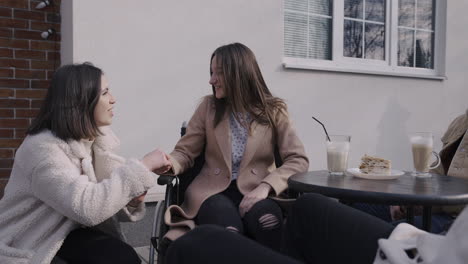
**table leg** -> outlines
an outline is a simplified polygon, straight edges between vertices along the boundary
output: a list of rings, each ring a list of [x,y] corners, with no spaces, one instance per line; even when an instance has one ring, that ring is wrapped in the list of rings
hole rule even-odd
[[[406,220],[408,224],[414,224],[414,207],[412,206],[407,206],[406,209]]]
[[[432,207],[430,206],[424,206],[423,209],[423,229],[426,231],[430,232],[431,228],[432,213],[431,211]]]

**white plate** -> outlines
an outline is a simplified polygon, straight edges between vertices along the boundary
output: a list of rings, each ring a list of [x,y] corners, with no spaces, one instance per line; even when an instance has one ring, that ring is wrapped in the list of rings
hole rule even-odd
[[[366,174],[361,172],[359,168],[351,168],[346,171],[354,176],[361,178],[369,179],[384,180],[395,179],[405,174],[403,171],[397,170],[391,170],[391,173],[389,174]]]

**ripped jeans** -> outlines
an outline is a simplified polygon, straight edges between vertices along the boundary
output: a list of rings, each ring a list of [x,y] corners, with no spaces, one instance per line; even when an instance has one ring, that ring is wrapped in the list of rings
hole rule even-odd
[[[243,196],[239,191],[235,179],[224,192],[214,195],[205,200],[202,205],[195,220],[198,225],[214,224],[225,228],[230,231],[237,232],[245,235],[270,248],[278,251],[280,247],[283,224],[283,217],[282,210],[276,202],[270,199],[265,199],[260,201],[253,205],[251,209],[247,212],[242,219],[239,213],[239,205],[242,200]]]

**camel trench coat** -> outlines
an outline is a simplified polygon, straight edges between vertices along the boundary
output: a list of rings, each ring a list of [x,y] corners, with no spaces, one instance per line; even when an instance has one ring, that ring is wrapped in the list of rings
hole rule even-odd
[[[215,109],[213,96],[205,96],[189,122],[187,128],[187,132],[176,145],[174,150],[169,156],[173,166],[173,173],[177,175],[192,167],[195,159],[202,151],[205,145],[205,163],[200,173],[195,178],[186,191],[184,203],[180,206],[174,205],[169,207],[165,214],[165,222],[172,227],[183,227],[191,229],[195,226],[192,220],[196,215],[202,203],[211,196],[224,191],[229,185],[231,181],[231,168],[232,164],[231,157],[231,135],[229,123],[229,114],[226,114],[219,124],[214,128]],[[262,182],[269,184],[272,188],[275,197],[287,189],[287,179],[294,174],[307,171],[309,163],[303,146],[286,112],[277,112],[276,117],[277,124],[276,139],[272,130],[267,126],[254,122],[251,127],[242,161],[240,165],[237,183],[240,192],[245,195],[253,190]],[[274,158],[274,151],[275,143],[278,146],[283,165],[276,169]]]

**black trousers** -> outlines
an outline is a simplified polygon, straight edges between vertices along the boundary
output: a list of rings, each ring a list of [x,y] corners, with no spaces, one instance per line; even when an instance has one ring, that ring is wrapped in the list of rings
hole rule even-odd
[[[352,207],[372,215],[390,223],[395,226],[401,223],[406,222],[406,219],[399,220],[393,221],[390,214],[390,206],[388,205],[375,204],[363,203],[356,203],[351,205]],[[431,228],[430,232],[437,234],[446,233],[455,219],[455,217],[449,214],[442,212],[438,212],[431,215]],[[414,221],[413,225],[419,229],[423,229],[423,219],[422,215],[417,215],[414,217]]]
[[[372,263],[377,251],[377,239],[382,238],[387,238],[394,229],[392,225],[372,216],[317,194],[305,194],[300,197],[293,206],[287,220],[287,231],[284,236],[283,254],[271,250],[240,235],[212,226],[206,226],[198,227],[172,243],[168,250],[166,257],[167,263],[175,264],[194,263],[222,263],[229,264],[240,263],[247,264],[262,263],[285,264],[308,263],[357,263],[361,264]]]
[[[57,256],[71,264],[108,264],[140,264],[141,261],[134,249],[131,246],[120,240],[102,232],[91,228],[79,228],[69,233],[57,254]]]
[[[263,245],[276,250],[280,249],[283,221],[283,214],[281,209],[277,203],[270,199],[265,199],[258,202],[241,218],[239,211],[239,206],[244,196],[239,192],[235,179],[224,192],[210,197],[201,205],[196,220],[197,225],[205,225],[209,224],[224,227],[235,228],[239,233],[244,234]]]

